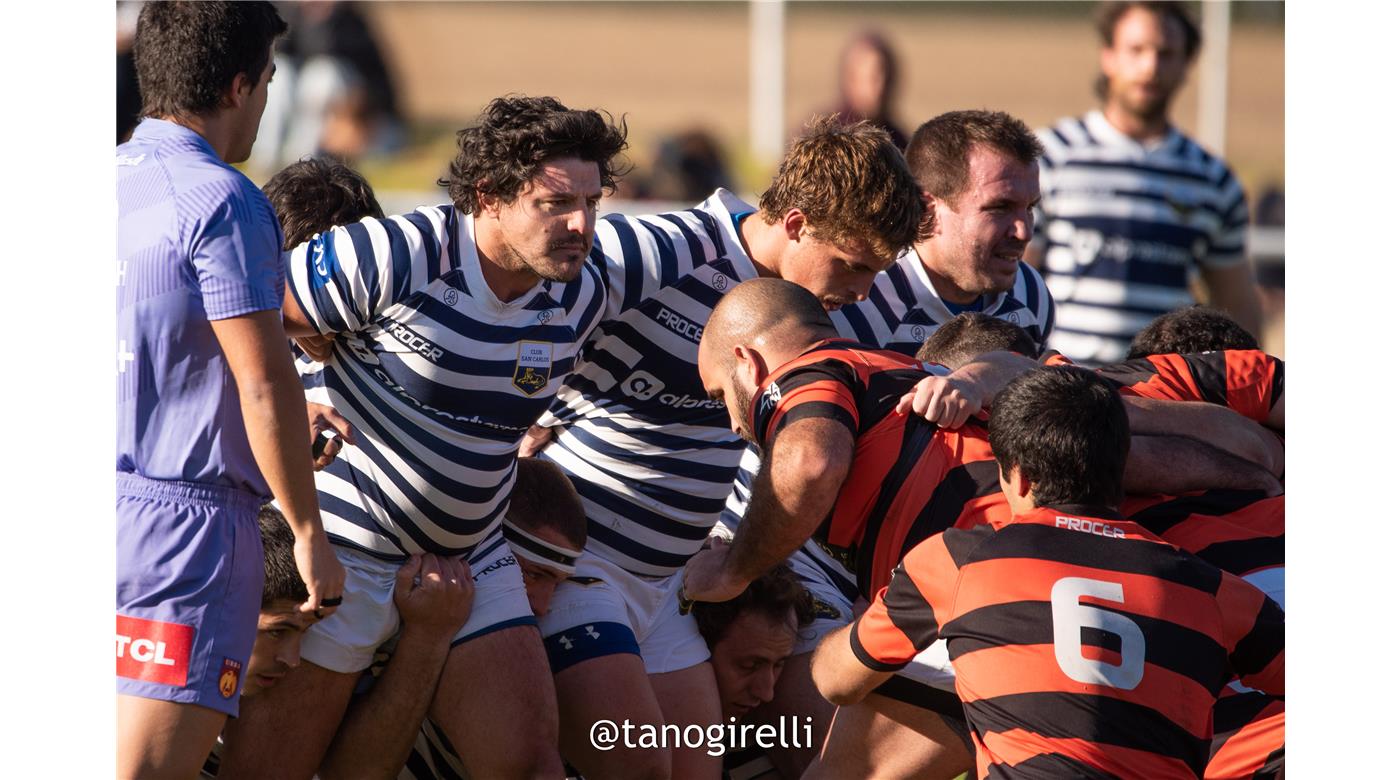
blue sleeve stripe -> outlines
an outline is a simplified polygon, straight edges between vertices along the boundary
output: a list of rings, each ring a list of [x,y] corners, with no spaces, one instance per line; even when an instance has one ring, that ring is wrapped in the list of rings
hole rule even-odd
[[[672,213],[664,213],[657,216],[673,224],[679,231],[686,242],[689,254],[689,264],[685,270],[688,271],[703,263],[708,255],[704,246],[692,227],[685,222],[679,215]],[[666,280],[665,284],[669,285],[675,278],[671,277]]]
[[[413,265],[414,257],[401,226],[393,220],[386,219],[379,222],[386,232],[389,242],[392,278],[391,279],[392,286],[390,304],[397,304],[412,294]]]
[[[347,311],[355,311],[348,299],[348,281],[338,261],[337,244],[340,233],[337,229],[322,234],[309,245],[303,257],[308,264],[307,277],[311,287],[311,307],[326,324],[328,333],[349,332],[353,330],[349,322],[343,318],[336,304],[336,297],[345,302]],[[324,249],[323,263],[330,278],[329,283],[314,265],[312,248],[318,244]],[[315,317],[309,321],[316,322]]]
[[[605,218],[614,228],[621,250],[625,276],[624,285],[623,303],[622,307],[624,311],[632,309],[640,302],[642,291],[642,262],[640,246],[634,230],[624,217],[616,214]]]
[[[611,622],[597,622],[582,626],[577,626],[544,638],[544,643],[552,672],[556,675],[578,663],[596,658],[618,654],[640,655],[639,645],[631,629],[623,624]]]
[[[380,293],[380,282],[379,259],[369,236],[367,227],[360,223],[353,223],[342,228],[350,238],[356,259],[357,272],[367,292],[365,300],[352,301],[354,294],[351,288],[346,287],[341,294],[352,304],[357,304],[354,309],[359,320],[364,324],[370,323],[377,312],[377,305]]]
[[[656,248],[656,254],[661,272],[661,286],[666,287],[672,285],[678,276],[679,260],[671,238],[663,228],[651,224],[645,220],[638,220],[650,236]]]

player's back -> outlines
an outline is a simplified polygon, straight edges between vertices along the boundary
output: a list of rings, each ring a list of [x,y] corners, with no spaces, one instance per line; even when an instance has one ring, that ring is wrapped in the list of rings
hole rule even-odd
[[[945,638],[978,753],[978,770],[981,777],[1198,777],[1204,768],[1212,734],[1212,708],[1222,688],[1237,672],[1249,683],[1275,694],[1283,694],[1283,613],[1257,589],[1164,542],[1132,522],[1077,507],[1041,507],[1008,523],[948,532],[919,546],[907,557],[883,601],[910,616],[927,609],[938,637]]]
[[[831,549],[855,575],[861,592],[869,596],[885,585],[895,564],[920,541],[944,530],[1009,518],[1009,509],[999,487],[996,466],[982,421],[973,420],[956,430],[943,429],[915,415],[895,413],[897,403],[935,368],[904,355],[840,339],[827,341],[773,371],[768,388],[757,402],[754,418],[756,436],[769,448],[787,418],[836,413],[849,421],[856,446],[853,461],[832,512],[814,535]]]

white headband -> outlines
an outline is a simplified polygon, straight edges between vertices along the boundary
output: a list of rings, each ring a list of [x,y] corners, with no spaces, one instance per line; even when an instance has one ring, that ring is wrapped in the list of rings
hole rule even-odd
[[[503,524],[504,535],[516,556],[564,573],[565,577],[574,575],[578,557],[582,553],[555,544],[545,540],[507,519]]]

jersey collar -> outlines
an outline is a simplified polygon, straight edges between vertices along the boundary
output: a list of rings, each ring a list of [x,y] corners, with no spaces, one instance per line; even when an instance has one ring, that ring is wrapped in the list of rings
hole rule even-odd
[[[719,248],[723,257],[730,260],[741,282],[759,277],[751,258],[745,250],[735,225],[734,216],[758,211],[750,205],[725,188],[720,188],[697,207],[716,217],[723,245]]]

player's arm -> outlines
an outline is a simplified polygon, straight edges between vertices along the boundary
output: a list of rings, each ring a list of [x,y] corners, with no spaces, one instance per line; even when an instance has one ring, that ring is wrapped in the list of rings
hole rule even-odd
[[[406,761],[429,708],[453,638],[470,615],[475,590],[467,563],[456,558],[425,555],[413,558],[398,571],[393,598],[403,623],[397,646],[370,692],[352,701],[323,760],[318,775],[326,780],[396,777]]]
[[[1134,433],[1124,473],[1123,486],[1126,493],[1142,495],[1160,493],[1176,495],[1194,491],[1216,489],[1245,490],[1259,490],[1270,496],[1282,493],[1282,486],[1276,476],[1263,467],[1192,437],[1176,435],[1141,435]]]
[[[823,696],[834,704],[845,705],[860,701],[935,641],[939,630],[939,613],[950,600],[946,598],[957,579],[957,570],[940,533],[916,546],[895,569],[889,585],[878,593],[870,606],[851,624],[832,632],[820,643],[813,656],[812,669],[813,680]]]
[[[1275,476],[1282,475],[1284,467],[1284,447],[1279,438],[1257,423],[1223,406],[1202,402],[1170,401],[1125,395],[1124,400],[1132,432],[1136,435],[1171,435],[1191,437],[1237,457],[1260,466]]]
[[[849,421],[814,416],[794,420],[780,431],[767,449],[768,455],[755,481],[748,510],[731,546],[720,545],[693,556],[685,568],[685,596],[693,600],[724,601],[738,596],[750,582],[785,560],[810,538],[830,512],[849,471],[854,453],[854,435]]]
[[[305,408],[299,378],[293,365],[277,310],[265,310],[210,322],[236,383],[244,422],[254,458],[282,510],[296,539],[294,550],[299,572],[308,588],[309,598],[304,610],[318,609],[321,599],[341,597],[345,575],[330,546],[321,522],[310,460],[306,448]],[[322,615],[334,611],[332,607],[322,610]]]
[[[959,428],[968,418],[989,406],[997,393],[1016,377],[1038,366],[1036,361],[1011,352],[999,351],[984,354],[946,376],[930,376],[922,380],[897,403],[896,411],[920,416],[943,427]]]
[[[1275,696],[1285,696],[1284,613],[1275,601],[1247,582],[1229,573],[1222,573],[1222,580],[1216,597],[1223,621],[1223,637],[1231,667],[1243,684]]]
[[[811,666],[813,681],[824,698],[836,705],[849,705],[861,701],[871,692],[894,674],[894,670],[873,669],[861,661],[852,648],[852,635],[856,627],[854,622],[830,632],[818,645],[813,655]]]

